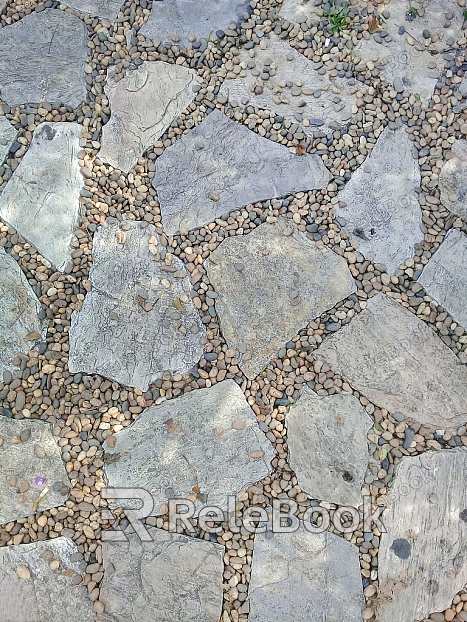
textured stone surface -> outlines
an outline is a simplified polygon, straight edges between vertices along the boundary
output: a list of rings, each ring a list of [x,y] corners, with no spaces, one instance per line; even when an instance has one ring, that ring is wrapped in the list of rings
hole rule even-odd
[[[7,118],[2,116],[0,119],[0,166],[4,161],[9,153],[9,149],[15,138],[18,131],[12,126]]]
[[[432,612],[446,610],[454,596],[467,582],[467,566],[464,562],[467,555],[467,524],[462,517],[467,506],[465,475],[467,471],[467,448],[457,448],[446,452],[430,452],[414,457],[404,457],[396,469],[395,479],[389,490],[388,506],[383,513],[382,518],[386,531],[382,534],[378,558],[379,589],[376,618],[380,622],[408,622],[424,619]]]
[[[83,572],[82,561],[72,561],[72,556],[78,554],[78,547],[73,541],[64,537],[60,537],[55,539],[10,547],[0,548],[0,606],[4,622],[77,622],[93,622],[94,618],[93,608],[86,587],[73,585],[73,577]],[[30,579],[21,579],[16,571],[19,566],[25,566],[31,574]],[[59,570],[52,571],[49,566],[52,560],[60,561]]]
[[[83,183],[78,160],[79,140],[83,127],[76,123],[62,123],[42,124],[36,128],[31,145],[0,197],[0,217],[15,228],[23,236],[47,259],[60,270],[64,270],[71,259],[71,244],[73,232],[79,221],[79,195]]]
[[[304,190],[324,188],[331,176],[319,157],[312,155],[300,156],[289,152],[287,148],[261,137],[243,126],[231,120],[219,111],[213,111],[200,125],[165,151],[156,161],[156,172],[152,182],[158,193],[164,229],[167,234],[173,234],[181,229],[189,230],[203,225],[243,205]],[[209,197],[217,194],[215,199]]]
[[[61,453],[56,441],[52,434],[52,427],[49,423],[27,420],[14,420],[1,416],[0,421],[0,437],[4,440],[0,452],[0,523],[4,523],[33,514],[36,510],[34,503],[42,492],[47,488],[46,494],[41,498],[37,508],[41,511],[64,504],[67,497],[61,494],[62,488],[69,483]],[[23,493],[19,492],[20,485],[24,482],[29,483],[29,489]],[[19,442],[18,438],[22,433],[27,436],[29,430],[30,434],[29,439]],[[45,478],[45,482],[36,484],[36,477]],[[10,478],[16,478],[14,485]]]
[[[93,243],[94,263],[90,273],[93,290],[86,296],[82,309],[73,314],[70,332],[70,347],[69,368],[72,374],[78,372],[97,373],[123,384],[146,390],[150,382],[161,376],[166,371],[185,373],[200,359],[204,349],[199,340],[206,334],[192,300],[189,277],[181,261],[174,257],[170,264],[160,261],[158,250],[162,249],[154,226],[143,222],[128,221],[123,224],[109,217],[95,235]]]
[[[319,20],[318,16],[317,16],[315,3],[309,0],[284,0],[280,9],[280,16],[285,20],[301,23],[305,20],[310,19],[314,22]]]
[[[106,607],[105,615],[98,617],[99,622],[219,622],[222,606],[222,579],[224,546],[153,528],[148,528],[153,542],[143,542],[134,534],[128,535],[128,542],[104,542],[102,546],[105,572],[100,597]]]
[[[91,16],[97,16],[101,18],[105,18],[112,22],[114,21],[123,2],[122,0],[67,0],[67,5],[75,9],[80,12],[88,14]]]
[[[441,193],[441,201],[445,207],[455,214],[467,219],[467,178],[466,171],[467,149],[467,140],[456,140],[452,147],[453,157],[445,162],[441,170],[439,177],[439,186]]]
[[[326,247],[321,250],[291,223],[281,219],[275,224],[263,224],[248,235],[228,238],[213,252],[205,264],[209,278],[218,295],[215,304],[224,336],[230,344],[234,344],[242,355],[242,369],[249,378],[254,378],[269,361],[275,352],[309,322],[356,290],[345,260]]]
[[[11,359],[16,357],[19,352],[28,353],[32,346],[32,342],[25,338],[34,333],[41,334],[41,323],[38,316],[41,307],[37,298],[17,263],[0,247],[0,376],[6,370],[13,371],[14,367],[11,363]]]
[[[360,622],[364,605],[358,551],[357,547],[332,533],[316,534],[309,533],[303,526],[297,532],[256,534],[249,593],[250,605],[249,622],[284,622],[333,621]]]
[[[412,153],[412,144],[404,128],[394,131],[386,128],[379,138],[371,154],[364,163],[353,175],[350,181],[338,195],[338,200],[346,203],[346,207],[337,209],[338,215],[346,221],[343,231],[359,243],[358,249],[366,258],[385,265],[389,273],[393,274],[406,259],[413,256],[415,244],[423,240],[423,234],[421,230],[421,213],[415,189],[420,183],[420,172],[418,164]]]
[[[107,84],[104,89],[110,103],[111,115],[109,122],[103,127],[99,158],[126,173],[136,162],[151,142],[159,138],[179,114],[190,104],[194,96],[192,89],[196,75],[194,71],[181,66],[162,62],[145,62],[135,70],[130,72],[121,80],[115,82],[113,69],[107,72]]]
[[[401,413],[410,420],[453,431],[465,423],[467,416],[467,368],[427,325],[399,304],[382,294],[378,294],[368,301],[367,308],[354,318],[351,323],[326,339],[314,354],[319,359],[323,359],[331,365],[334,371],[347,378],[350,384],[377,405],[393,413]]]
[[[28,103],[53,102],[59,101],[74,108],[78,106],[86,95],[86,87],[84,67],[87,54],[87,30],[85,24],[76,16],[59,10],[47,9],[41,12],[31,14],[5,28],[0,30],[0,97],[11,106]]]
[[[290,464],[298,479],[300,487],[313,498],[324,500],[341,505],[357,507],[362,504],[361,489],[370,457],[367,438],[367,433],[374,423],[354,396],[344,393],[322,397],[305,387],[300,396],[299,400],[292,405],[287,415],[287,433]]]
[[[423,271],[419,281],[431,296],[449,312],[463,327],[467,328],[467,236],[459,231],[454,229],[449,232],[439,249],[429,261]]]

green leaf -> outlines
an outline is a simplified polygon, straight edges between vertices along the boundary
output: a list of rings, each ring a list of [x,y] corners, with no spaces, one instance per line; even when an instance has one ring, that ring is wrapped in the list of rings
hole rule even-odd
[[[381,446],[378,453],[379,455],[379,460],[382,462],[387,457],[387,453],[388,453],[386,449],[382,447]]]

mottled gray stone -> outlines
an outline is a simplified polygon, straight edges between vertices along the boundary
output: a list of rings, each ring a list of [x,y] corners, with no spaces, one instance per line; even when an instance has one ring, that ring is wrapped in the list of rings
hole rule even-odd
[[[454,228],[448,234],[438,250],[425,267],[419,281],[430,295],[450,313],[457,322],[467,329],[467,236]]]
[[[93,242],[94,263],[90,273],[92,291],[87,294],[82,309],[73,314],[70,332],[70,347],[69,368],[72,373],[83,372],[100,374],[125,385],[134,386],[144,391],[150,383],[167,371],[185,373],[200,359],[204,349],[199,340],[206,334],[192,300],[189,276],[180,260],[170,256],[162,263],[158,252],[162,247],[154,226],[143,222],[127,221],[123,223],[109,217],[103,226],[96,232]]]
[[[10,547],[0,548],[0,606],[4,622],[77,622],[93,622],[94,618],[93,608],[85,586],[72,584],[74,576],[82,573],[81,561],[72,561],[73,556],[78,553],[78,547],[73,541],[64,537],[60,537],[55,539]],[[17,568],[21,566],[27,568],[31,575],[29,579],[23,579],[18,576]],[[60,561],[60,569],[53,571],[48,567],[52,560]]]
[[[99,157],[117,169],[127,172],[153,141],[157,139],[164,133],[171,123],[191,102],[194,96],[192,89],[196,74],[193,70],[177,65],[160,62],[145,62],[136,69],[130,72],[122,79],[115,81],[115,69],[109,69],[107,75],[107,84],[104,89],[110,103],[111,115],[109,122],[103,127]],[[159,7],[155,7],[157,13]]]
[[[386,531],[382,533],[378,557],[378,571],[379,585],[376,603],[376,619],[380,622],[411,622],[427,618],[430,613],[447,609],[456,593],[460,591],[467,581],[467,566],[464,562],[467,556],[467,527],[465,513],[467,498],[465,475],[467,471],[467,448],[457,448],[446,452],[430,452],[414,457],[404,457],[396,469],[395,478],[388,492],[388,505],[381,517]]]
[[[467,219],[467,177],[466,172],[467,150],[467,140],[456,140],[452,146],[453,157],[445,162],[440,172],[439,179],[439,187],[441,194],[441,203],[448,209],[455,214]]]
[[[327,361],[337,373],[347,378],[350,384],[377,405],[393,413],[400,413],[410,420],[453,431],[465,423],[467,416],[467,368],[427,325],[398,303],[382,294],[378,294],[367,302],[367,307],[340,331],[327,338],[314,354],[317,358]]]
[[[256,134],[216,110],[211,113],[203,123],[169,148],[155,161],[156,171],[152,182],[158,193],[165,233],[173,234],[182,229],[189,230],[203,225],[243,205],[304,190],[319,189],[326,185],[331,177],[318,155],[301,156],[290,153],[288,149]],[[218,194],[218,201],[209,197]]]
[[[86,96],[86,85],[84,69],[87,52],[87,30],[85,24],[76,16],[59,10],[47,9],[38,13],[34,12],[0,30],[0,97],[11,106],[28,103],[53,102],[60,101],[64,104],[76,108]]]
[[[17,420],[0,417],[0,437],[4,440],[0,452],[0,523],[6,523],[35,513],[34,503],[41,493],[47,488],[46,494],[41,498],[37,508],[42,511],[64,504],[67,497],[62,495],[60,491],[64,485],[69,483],[61,453],[56,441],[52,434],[52,426],[47,423],[29,420]],[[13,442],[16,436],[27,430],[31,432],[29,439],[19,443]],[[22,482],[28,482],[30,488],[24,493],[19,493],[19,488]],[[36,485],[36,477],[46,478],[45,483]],[[12,486],[8,482],[8,478],[17,478],[17,484]],[[43,449],[43,452],[38,451],[38,447]],[[41,459],[38,455],[45,455]]]
[[[74,230],[78,224],[80,207],[79,202],[80,190],[83,183],[78,160],[79,140],[83,127],[76,123],[44,123],[35,129],[31,145],[0,197],[0,217],[16,229],[48,260],[60,270],[64,270],[71,259],[71,244]]]
[[[286,622],[333,621],[360,622],[364,603],[360,571],[358,548],[344,539],[330,532],[318,534],[310,533],[302,526],[298,531],[290,533],[265,533],[256,535],[249,591],[250,609],[249,622]]]
[[[9,152],[10,147],[17,134],[17,130],[12,126],[7,118],[2,116],[0,119],[0,165],[4,162]]]
[[[91,16],[97,16],[101,18],[105,18],[112,22],[114,21],[123,2],[123,0],[67,0],[67,6],[71,7],[80,12],[88,14]]]
[[[148,528],[153,541],[143,542],[134,534],[128,534],[128,542],[102,542],[104,575],[99,599],[106,605],[105,615],[97,617],[100,622],[219,622],[222,611],[222,580],[224,547],[217,544],[154,528]]]
[[[322,397],[305,387],[298,401],[292,405],[287,416],[287,433],[289,453],[289,462],[297,477],[300,487],[313,498],[325,500],[340,505],[357,507],[362,504],[361,490],[370,457],[367,434],[373,423],[358,400],[351,395],[343,393]]]
[[[0,0],[0,13],[4,12],[3,11],[6,7],[9,1],[10,0]]]
[[[41,323],[38,316],[41,307],[37,298],[20,268],[14,260],[0,247],[0,377],[5,370],[13,371],[14,367],[11,363],[12,358],[16,357],[19,352],[28,353],[32,346],[32,342],[25,338],[32,333],[41,333]]]
[[[242,355],[242,370],[252,380],[270,360],[273,354],[309,322],[356,290],[345,260],[326,247],[320,249],[291,223],[282,218],[274,224],[264,223],[248,235],[228,238],[212,253],[205,265],[210,280],[218,294],[215,304],[224,336],[228,342],[234,345]]]
[[[366,258],[385,265],[389,273],[393,274],[406,259],[413,256],[415,251],[415,244],[423,240],[423,234],[421,230],[421,213],[415,189],[420,183],[420,172],[418,164],[412,153],[412,144],[404,128],[394,131],[386,128],[378,139],[372,152],[365,162],[353,175],[350,181],[338,195],[338,200],[346,203],[346,207],[338,209],[338,215],[347,221],[342,230],[359,243],[358,249]]]
[[[145,410],[132,426],[115,435],[116,441],[114,448],[106,447],[105,476],[110,487],[140,487],[151,493],[154,501],[154,513],[159,515],[159,506],[171,498],[186,498],[198,489],[197,510],[204,504],[227,508],[227,495],[233,495],[265,477],[272,471],[271,462],[274,456],[273,447],[257,424],[255,417],[238,385],[232,380],[227,380],[211,387],[197,390]]]
[[[319,21],[318,12],[319,10],[322,15],[323,11],[317,8],[312,0],[283,0],[279,14],[285,20],[301,23],[306,20],[310,19],[314,22]]]

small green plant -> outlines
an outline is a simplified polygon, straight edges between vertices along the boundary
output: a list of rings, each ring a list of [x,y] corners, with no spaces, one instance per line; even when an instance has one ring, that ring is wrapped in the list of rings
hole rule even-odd
[[[467,21],[467,9],[464,9],[463,14],[464,21]]]
[[[416,8],[414,7],[410,7],[408,13],[413,16],[418,16],[418,12]]]
[[[415,93],[414,96],[417,101],[421,101],[421,97],[419,93]]]
[[[334,2],[330,9],[324,12],[324,16],[328,19],[330,28],[332,34],[343,31],[350,23],[347,12],[348,8],[346,4],[341,7],[336,7]]]

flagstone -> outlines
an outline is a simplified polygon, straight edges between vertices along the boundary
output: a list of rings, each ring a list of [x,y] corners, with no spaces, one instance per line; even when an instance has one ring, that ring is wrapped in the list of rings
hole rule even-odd
[[[455,214],[467,219],[467,184],[466,169],[467,147],[467,140],[456,140],[452,146],[452,151],[453,157],[446,161],[442,167],[439,176],[439,184],[441,203],[448,209]]]
[[[80,12],[88,14],[91,16],[97,16],[101,18],[106,18],[113,23],[123,3],[123,0],[67,0],[67,5],[75,9]]]
[[[10,124],[9,120],[5,117],[0,117],[0,165],[4,162],[9,152],[10,147],[17,134],[17,130]]]

